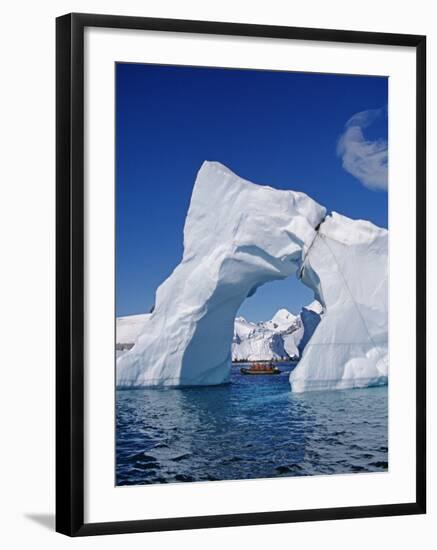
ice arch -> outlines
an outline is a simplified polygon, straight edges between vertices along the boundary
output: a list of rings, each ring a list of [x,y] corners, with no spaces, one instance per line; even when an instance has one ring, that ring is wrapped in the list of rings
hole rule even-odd
[[[341,229],[344,219],[347,231],[351,230],[350,224],[360,223],[358,241],[352,243],[352,253],[345,261],[355,263],[355,250],[359,250],[363,268],[374,243],[375,232],[385,232],[366,222],[355,222],[337,215],[325,220],[326,210],[304,193],[278,190],[244,181],[218,162],[205,162],[200,169],[194,187],[184,229],[184,251],[182,261],[157,291],[155,309],[147,318],[141,333],[132,349],[117,360],[117,387],[208,385],[229,381],[231,364],[230,352],[235,316],[242,302],[263,284],[298,273],[304,283],[311,287],[327,309],[324,318],[314,333],[291,382],[293,391],[340,387],[347,387],[347,383],[338,385],[338,379],[359,380],[362,385],[371,367],[379,371],[384,352],[376,349],[383,339],[384,311],[376,302],[384,295],[383,283],[374,300],[365,295],[367,290],[375,291],[374,281],[362,282],[364,315],[377,321],[370,326],[377,334],[378,342],[370,338],[367,324],[358,322],[364,317],[353,299],[348,303],[344,282],[335,271],[332,254],[327,256],[323,246],[325,235],[331,234],[335,240],[344,236]],[[319,346],[327,344],[325,350],[343,344],[346,336],[351,340],[340,355],[333,352],[317,357],[316,346],[310,346],[319,333],[323,336]],[[342,313],[355,320],[348,332],[349,323],[342,318]],[[342,361],[340,368],[330,363],[338,359]],[[373,384],[382,380],[373,372]],[[379,316],[374,314],[374,308],[381,311]],[[331,322],[330,306],[334,311]],[[361,346],[355,346],[357,338]]]

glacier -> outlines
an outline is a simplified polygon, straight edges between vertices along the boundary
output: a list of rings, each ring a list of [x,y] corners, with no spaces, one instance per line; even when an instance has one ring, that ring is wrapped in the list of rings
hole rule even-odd
[[[215,385],[230,381],[231,351],[236,338],[235,327],[243,321],[233,323],[240,305],[262,285],[274,280],[295,276],[314,291],[315,305],[301,312],[301,326],[287,332],[287,312],[265,323],[260,332],[269,331],[278,355],[303,356],[290,375],[291,390],[295,392],[314,390],[350,388],[386,384],[388,365],[387,252],[388,232],[366,221],[352,220],[334,212],[328,215],[325,208],[302,192],[280,190],[251,183],[239,177],[218,162],[204,162],[196,178],[184,229],[184,250],[181,262],[157,290],[154,310],[136,323],[125,322],[127,332],[135,324],[137,336],[131,349],[118,350],[116,377],[118,387]],[[266,353],[265,338],[260,338],[254,353]],[[237,331],[252,330],[242,326]]]

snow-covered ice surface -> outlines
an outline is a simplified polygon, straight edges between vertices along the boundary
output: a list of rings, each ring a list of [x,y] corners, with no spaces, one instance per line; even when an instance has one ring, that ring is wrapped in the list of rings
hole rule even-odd
[[[116,343],[120,345],[126,344],[128,345],[134,343],[141,332],[149,315],[150,314],[139,314],[137,315],[133,315],[121,317],[118,317],[116,321]]]
[[[290,360],[298,359],[301,355],[304,347],[309,340],[320,320],[323,309],[320,303],[315,300],[309,305],[304,307],[297,316],[284,309],[280,309],[271,320],[254,324],[241,317],[235,319],[234,337],[232,344],[232,361],[277,360],[281,359]]]
[[[182,261],[157,291],[154,311],[147,318],[142,331],[133,348],[117,359],[117,387],[132,387],[167,385],[174,386],[219,384],[229,381],[231,364],[231,347],[236,313],[244,300],[263,284],[295,274],[300,267],[303,249],[310,246],[316,235],[315,229],[325,217],[326,210],[304,193],[280,190],[251,183],[240,178],[218,162],[205,162],[200,169],[194,187],[184,229],[184,251]]]
[[[297,344],[301,339],[303,331],[301,324],[300,317],[296,316],[284,309],[280,309],[275,315],[272,320],[259,323],[253,323],[248,321],[242,317],[236,317],[234,327],[234,337],[232,343],[232,361],[278,360],[283,359],[287,360],[299,357],[298,354]]]
[[[326,217],[326,209],[303,193],[278,190],[244,181],[218,162],[204,162],[198,174],[184,228],[184,254],[181,262],[157,291],[154,311],[146,317],[132,349],[125,352],[117,359],[117,387],[208,385],[229,382],[235,316],[243,301],[265,283],[297,274],[313,291],[318,302],[304,309],[300,317],[302,326],[287,332],[296,320],[288,311],[282,310],[254,333],[269,333],[269,338],[253,338],[249,348],[239,350],[243,359],[268,353],[297,355],[304,349],[302,359],[290,376],[291,390],[296,391],[361,387],[387,384],[387,299],[387,250],[388,232],[365,221],[355,221],[335,213]],[[246,341],[253,325],[240,319],[237,330],[239,345]]]
[[[343,389],[387,384],[388,376],[388,231],[380,228],[367,221],[355,220],[333,213],[324,220],[311,247],[307,252],[302,270],[302,281],[316,291],[324,308],[323,316],[306,346],[299,364],[290,375],[291,391],[300,392],[310,390]]]

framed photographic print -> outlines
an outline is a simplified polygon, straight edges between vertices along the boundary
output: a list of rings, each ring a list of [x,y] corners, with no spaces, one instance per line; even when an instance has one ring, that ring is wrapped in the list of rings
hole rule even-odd
[[[421,36],[69,13],[57,19],[57,531],[73,536],[425,513],[425,37]]]

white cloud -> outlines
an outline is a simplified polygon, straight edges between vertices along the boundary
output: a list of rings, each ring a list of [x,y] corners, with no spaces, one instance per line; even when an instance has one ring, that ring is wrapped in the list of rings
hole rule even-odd
[[[388,145],[386,139],[379,139],[375,141],[367,141],[364,136],[363,129],[369,126],[378,118],[386,115],[386,109],[376,109],[361,112],[353,115],[345,125],[345,130],[338,143],[337,151],[338,155],[342,157],[342,164],[344,169],[355,177],[365,186],[371,189],[378,190],[387,190],[388,182]]]

